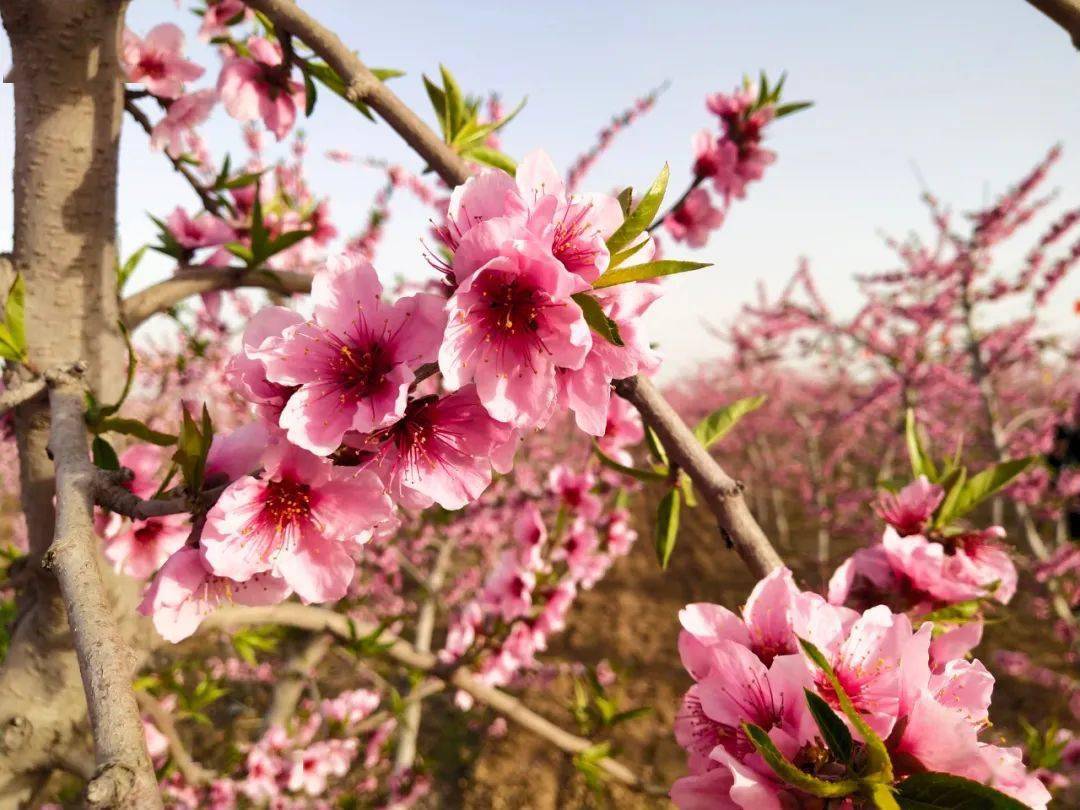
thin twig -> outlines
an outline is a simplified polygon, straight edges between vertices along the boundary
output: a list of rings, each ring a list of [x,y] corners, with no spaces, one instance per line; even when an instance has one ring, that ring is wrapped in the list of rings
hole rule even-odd
[[[270,707],[264,719],[264,731],[276,726],[284,726],[289,718],[293,715],[303,693],[305,684],[316,668],[333,646],[335,640],[333,635],[328,633],[320,633],[308,639],[301,650],[287,662],[274,688]]]
[[[203,624],[204,628],[225,630],[244,625],[279,624],[303,628],[315,632],[330,632],[343,639],[369,635],[379,631],[375,625],[353,620],[329,609],[292,603],[283,603],[272,607],[235,607],[223,609],[207,618]],[[483,683],[465,669],[457,669],[445,679],[448,684],[468,693],[475,699],[569,753],[578,755],[594,747],[593,741],[568,732],[534,712],[516,698]],[[441,680],[438,660],[434,654],[419,652],[409,643],[385,630],[378,636],[384,654],[403,665]],[[645,783],[626,766],[606,756],[596,764],[615,780],[635,790],[653,792],[655,788]]]
[[[145,692],[136,691],[136,698],[142,712],[147,715],[168,742],[171,758],[188,785],[199,786],[209,784],[217,775],[193,759],[182,742],[169,712],[151,695]]]
[[[162,808],[154,770],[148,756],[138,707],[131,688],[133,657],[116,627],[98,565],[97,540],[93,526],[93,501],[94,467],[90,464],[84,417],[84,388],[80,377],[67,368],[46,374],[52,419],[49,448],[56,465],[56,525],[54,539],[42,563],[56,575],[66,608],[83,682],[95,744],[96,774],[87,787],[86,797],[89,807]]]

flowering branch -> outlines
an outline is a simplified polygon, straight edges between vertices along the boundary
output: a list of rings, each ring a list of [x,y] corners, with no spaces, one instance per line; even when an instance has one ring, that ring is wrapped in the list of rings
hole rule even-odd
[[[1076,0],[1027,0],[1031,5],[1040,11],[1060,26],[1069,34],[1075,47],[1080,49],[1080,2]]]
[[[518,699],[483,683],[465,669],[458,668],[444,678],[440,676],[440,666],[434,654],[421,652],[407,642],[384,630],[380,633],[376,627],[356,621],[329,609],[292,603],[284,603],[271,607],[234,607],[220,610],[203,621],[203,628],[229,629],[241,625],[282,624],[318,632],[329,632],[346,639],[378,633],[378,640],[385,654],[399,663],[432,676],[469,694],[474,698],[568,753],[577,754],[590,750],[594,745],[591,741],[568,732],[529,709]],[[606,757],[598,761],[597,766],[620,783],[638,791],[651,792],[651,788],[627,767],[615,760]]]
[[[224,485],[209,489],[192,498],[185,495],[167,498],[143,499],[126,488],[123,484],[130,480],[132,474],[130,470],[113,471],[95,470],[92,485],[93,502],[111,511],[138,520],[192,512],[204,512],[215,503],[225,488]]]
[[[146,748],[141,719],[131,686],[132,658],[113,621],[98,564],[92,509],[95,471],[89,460],[83,412],[84,399],[81,375],[67,368],[46,373],[52,421],[49,448],[56,464],[56,535],[42,563],[56,575],[67,611],[84,687],[94,736],[97,771],[87,788],[86,796],[89,807],[161,807],[156,778]]]

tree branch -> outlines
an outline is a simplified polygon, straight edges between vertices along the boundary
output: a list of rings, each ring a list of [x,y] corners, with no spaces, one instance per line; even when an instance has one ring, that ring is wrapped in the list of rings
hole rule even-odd
[[[287,662],[274,688],[270,706],[264,721],[264,731],[276,726],[284,727],[289,718],[293,715],[304,689],[305,682],[333,646],[334,636],[329,633],[322,633],[309,638],[299,653]]]
[[[687,473],[716,517],[726,541],[733,546],[755,576],[762,577],[782,565],[782,561],[747,506],[743,494],[743,485],[729,476],[702,445],[656,387],[644,376],[615,381],[615,391],[634,405],[660,438],[671,460]]]
[[[215,503],[227,485],[218,486],[204,491],[197,497],[193,498],[186,495],[179,495],[175,497],[143,499],[126,488],[123,483],[130,479],[131,472],[125,469],[118,472],[93,469],[92,495],[95,503],[110,511],[138,520],[177,514],[205,512]]]
[[[180,738],[170,713],[151,695],[138,690],[135,694],[139,706],[143,713],[147,715],[168,742],[172,760],[187,784],[197,786],[209,784],[215,776],[214,772],[205,768],[191,757]]]
[[[155,775],[148,755],[138,707],[131,686],[133,659],[113,620],[97,560],[97,539],[93,529],[92,496],[95,472],[89,461],[84,415],[84,390],[80,377],[65,369],[46,374],[51,412],[50,452],[55,461],[57,514],[55,536],[42,564],[55,574],[67,610],[89,710],[95,746],[97,772],[87,787],[86,797],[89,807],[162,808]]]
[[[155,314],[166,311],[187,298],[201,293],[242,288],[260,288],[275,292],[298,294],[311,292],[311,276],[306,274],[279,270],[231,268],[204,268],[181,266],[174,277],[153,285],[124,299],[122,303],[122,318],[129,329],[133,330]]]
[[[0,415],[33,399],[44,393],[46,386],[45,380],[38,376],[28,380],[18,382],[12,387],[0,394]]]
[[[481,702],[568,753],[579,754],[593,747],[591,740],[571,734],[531,710],[516,698],[483,683],[465,669],[457,669],[444,678],[440,674],[438,660],[434,654],[420,652],[407,642],[384,630],[377,638],[384,647],[384,654],[403,665],[422,672],[466,692]],[[377,626],[355,621],[329,609],[292,603],[284,603],[271,607],[233,607],[220,610],[206,619],[202,627],[227,630],[240,625],[280,624],[302,628],[315,632],[329,632],[343,639],[374,634],[378,630]],[[650,792],[656,789],[647,785],[626,766],[606,756],[596,764],[614,779],[635,790]]]
[[[1076,48],[1080,50],[1080,0],[1027,0],[1028,3],[1040,11],[1056,23],[1067,32]]]

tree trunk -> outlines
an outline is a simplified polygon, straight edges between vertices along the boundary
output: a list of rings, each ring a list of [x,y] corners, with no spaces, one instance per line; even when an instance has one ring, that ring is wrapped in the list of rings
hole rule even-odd
[[[88,366],[87,378],[101,399],[114,397],[122,384],[126,357],[119,331],[115,277],[117,165],[123,89],[118,57],[125,3],[118,0],[0,0],[0,15],[12,46],[15,109],[14,214],[13,267],[26,281],[26,331],[30,361],[35,371],[82,359]],[[52,540],[55,520],[53,466],[46,453],[49,431],[47,402],[41,398],[21,406],[15,414],[24,510],[28,529],[27,582],[17,597],[18,609],[10,650],[0,672],[0,808],[15,807],[51,769],[60,766],[86,775],[93,767],[88,755],[85,698],[65,612],[54,578],[41,569],[41,559]],[[138,623],[133,609],[139,586],[105,573],[116,615],[126,638],[134,637]]]

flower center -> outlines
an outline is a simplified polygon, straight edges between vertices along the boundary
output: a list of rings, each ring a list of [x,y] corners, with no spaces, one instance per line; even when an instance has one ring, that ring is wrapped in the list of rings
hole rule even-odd
[[[280,532],[286,527],[309,518],[311,513],[311,491],[309,485],[286,479],[278,481],[269,481],[266,487],[263,505],[263,517]]]
[[[140,58],[138,64],[139,68],[144,75],[152,79],[159,79],[164,77],[166,72],[164,61],[157,53],[145,54]]]
[[[487,300],[489,325],[505,335],[518,335],[537,331],[539,327],[539,316],[541,307],[533,290],[521,286],[515,278],[482,293]]]
[[[372,343],[365,346],[341,343],[333,363],[335,373],[340,377],[348,393],[360,398],[370,396],[381,387],[387,374],[392,370],[392,363],[383,346],[378,343]],[[346,398],[343,392],[342,401]]]

